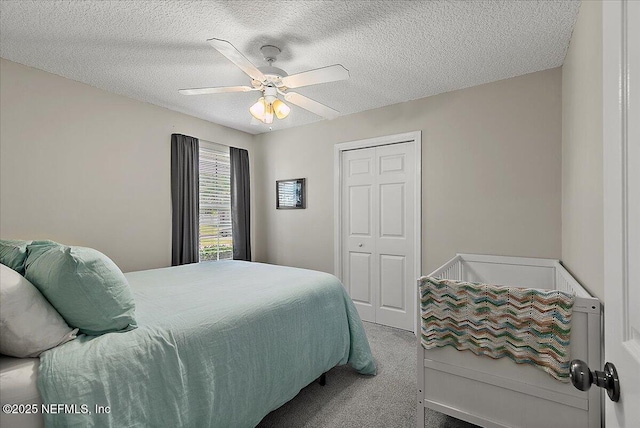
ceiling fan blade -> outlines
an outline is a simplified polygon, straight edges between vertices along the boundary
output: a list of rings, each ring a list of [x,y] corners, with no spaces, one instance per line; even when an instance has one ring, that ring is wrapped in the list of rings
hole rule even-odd
[[[253,79],[263,82],[266,78],[263,73],[229,42],[225,40],[212,38],[212,39],[207,40],[211,45]]]
[[[213,94],[235,92],[246,92],[255,90],[259,89],[246,86],[233,86],[229,87],[220,87],[198,88],[182,89],[178,90],[179,93],[185,95],[194,95]]]
[[[295,88],[317,84],[342,80],[345,80],[349,78],[349,72],[346,68],[339,64],[333,65],[304,72],[287,76],[282,79],[282,83],[289,88]]]
[[[327,106],[309,98],[297,93],[293,92],[289,92],[285,94],[285,100],[291,103],[318,115],[328,119],[333,119],[339,116],[339,112]]]

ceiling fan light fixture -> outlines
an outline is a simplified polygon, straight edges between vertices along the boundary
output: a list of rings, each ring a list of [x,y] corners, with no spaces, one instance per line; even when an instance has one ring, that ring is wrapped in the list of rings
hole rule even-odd
[[[274,114],[273,105],[271,104],[265,103],[265,113],[263,122],[266,124],[272,124],[273,122],[273,118]]]
[[[260,97],[257,102],[250,107],[249,110],[252,116],[258,120],[266,124],[270,124],[273,123],[274,115],[279,119],[283,119],[287,117],[290,112],[290,107],[276,97],[273,103],[269,103],[266,97]]]
[[[260,97],[256,103],[251,106],[249,110],[252,116],[258,120],[265,122],[266,104],[264,98],[265,97]]]
[[[276,99],[272,104],[274,113],[278,119],[282,119],[286,118],[289,114],[291,109],[290,108],[290,107],[280,100]]]

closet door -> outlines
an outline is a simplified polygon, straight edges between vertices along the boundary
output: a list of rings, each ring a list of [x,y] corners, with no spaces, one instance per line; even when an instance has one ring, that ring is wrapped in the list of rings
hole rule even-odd
[[[342,164],[342,217],[343,243],[342,241],[343,269],[342,280],[356,307],[361,318],[366,321],[376,322],[374,293],[377,283],[375,264],[376,260],[375,253],[374,230],[376,230],[373,199],[376,194],[374,180],[375,148],[368,148],[343,152]]]
[[[342,228],[343,234],[342,247],[342,279],[363,320],[409,330],[413,330],[413,294],[415,290],[414,266],[415,262],[414,203],[415,168],[413,143],[401,143],[343,152],[342,162]]]
[[[377,208],[376,231],[375,238],[378,291],[376,298],[376,322],[382,324],[409,330],[413,329],[414,319],[413,296],[416,289],[414,274],[415,251],[414,214],[414,197],[415,165],[413,154],[414,144],[404,143],[377,147],[375,156],[376,162],[376,183],[377,197],[373,199]]]

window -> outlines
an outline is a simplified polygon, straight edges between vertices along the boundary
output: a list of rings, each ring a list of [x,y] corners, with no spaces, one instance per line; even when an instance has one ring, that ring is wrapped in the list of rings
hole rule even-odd
[[[201,139],[199,153],[199,251],[200,261],[229,259],[233,258],[230,186],[230,161],[228,148],[210,143],[204,142]]]

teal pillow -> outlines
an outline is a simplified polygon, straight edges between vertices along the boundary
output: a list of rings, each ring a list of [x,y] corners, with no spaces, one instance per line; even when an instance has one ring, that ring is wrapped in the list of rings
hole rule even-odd
[[[70,326],[75,327],[87,335],[100,335],[105,333],[130,330],[136,327],[134,300],[128,282],[116,264],[105,255],[96,250],[82,247],[66,246],[50,241],[35,241],[26,247],[28,251],[25,276],[50,302]]]
[[[11,268],[22,275],[25,273],[25,262],[27,255],[27,247],[32,241],[16,240],[0,240],[0,263]]]

